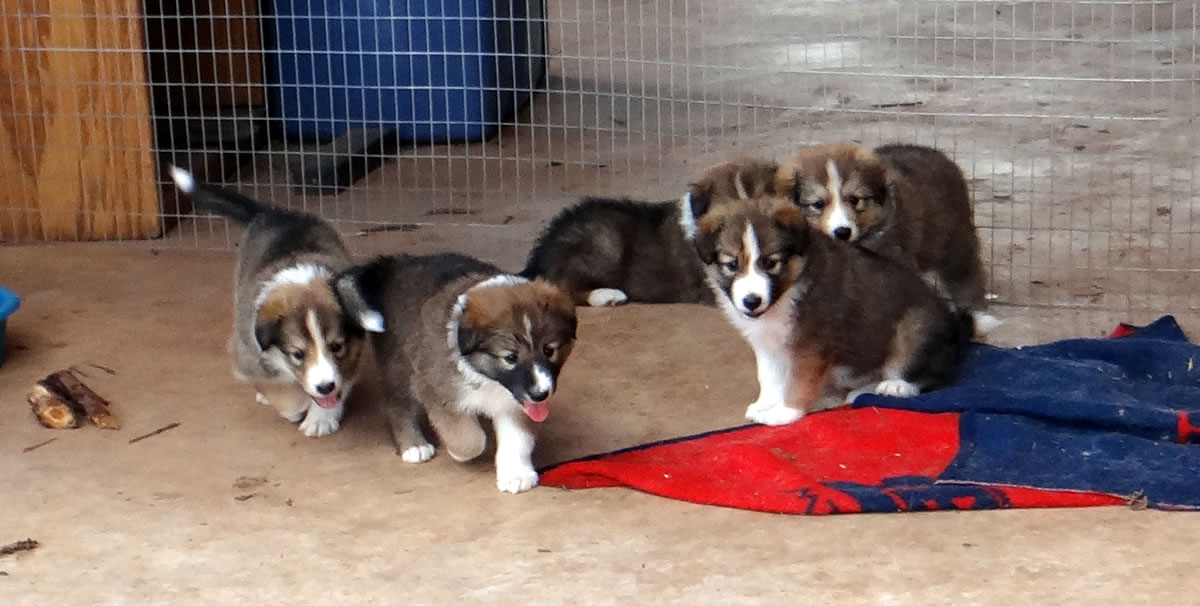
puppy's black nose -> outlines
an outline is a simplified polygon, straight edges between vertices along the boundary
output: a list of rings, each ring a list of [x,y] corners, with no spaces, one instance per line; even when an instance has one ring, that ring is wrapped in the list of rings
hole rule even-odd
[[[833,235],[836,239],[843,240],[849,240],[852,234],[852,230],[848,227],[844,226],[841,226],[834,229]]]
[[[549,397],[550,393],[549,391],[543,391],[535,389],[529,391],[528,394],[529,399],[533,402],[541,402],[545,400]]]
[[[317,392],[322,395],[327,395],[334,391],[336,386],[334,382],[327,382],[317,385],[316,388]]]
[[[758,309],[762,302],[762,298],[756,294],[747,294],[742,301],[743,305],[747,310],[754,311]]]

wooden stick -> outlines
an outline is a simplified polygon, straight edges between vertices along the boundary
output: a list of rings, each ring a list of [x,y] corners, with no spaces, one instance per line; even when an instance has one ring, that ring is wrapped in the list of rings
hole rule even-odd
[[[52,374],[49,378],[56,378],[65,389],[71,398],[82,407],[87,417],[96,425],[104,429],[119,429],[119,423],[109,409],[109,402],[100,396],[84,384],[69,370],[63,370]]]
[[[23,452],[27,453],[42,447],[56,441],[57,438],[51,438],[44,441],[24,448]]]
[[[145,439],[175,428],[181,424],[177,422],[173,422],[165,426],[143,435],[130,439],[128,443],[132,444]]]
[[[27,551],[35,549],[40,546],[39,542],[30,538],[17,541],[0,547],[0,556],[6,556],[23,551]]]
[[[59,391],[62,387],[48,377],[32,387],[27,397],[29,404],[37,419],[43,426],[53,429],[73,429],[79,427],[83,410],[77,410],[77,405]]]

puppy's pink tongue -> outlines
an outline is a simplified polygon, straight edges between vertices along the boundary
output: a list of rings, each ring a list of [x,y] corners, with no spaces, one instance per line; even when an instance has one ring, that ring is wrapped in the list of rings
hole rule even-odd
[[[543,422],[549,416],[549,401],[543,401],[541,402],[522,402],[522,408],[526,415],[533,421],[539,423]]]
[[[340,394],[335,393],[315,398],[316,403],[321,407],[327,409],[336,407],[339,401]]]

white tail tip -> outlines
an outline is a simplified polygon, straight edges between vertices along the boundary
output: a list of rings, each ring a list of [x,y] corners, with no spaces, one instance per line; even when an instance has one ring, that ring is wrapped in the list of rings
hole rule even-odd
[[[178,188],[185,193],[190,193],[194,191],[195,187],[195,179],[192,173],[175,165],[170,165],[169,171],[173,180]]]
[[[360,313],[359,321],[363,328],[369,332],[380,333],[384,333],[385,323],[382,314],[374,311]]]
[[[979,312],[974,312],[974,319],[976,332],[981,335],[985,335],[1004,324],[1004,321],[987,313]]]

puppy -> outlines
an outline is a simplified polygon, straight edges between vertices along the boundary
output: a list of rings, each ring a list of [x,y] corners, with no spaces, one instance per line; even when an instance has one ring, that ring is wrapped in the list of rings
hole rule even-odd
[[[534,487],[539,479],[530,461],[535,442],[534,425],[546,420],[558,376],[572,349],[576,332],[575,308],[568,294],[547,282],[504,274],[493,265],[455,253],[426,256],[387,256],[346,271],[334,281],[339,297],[372,335],[387,395],[385,409],[396,450],[406,462],[418,463],[430,459],[435,452],[418,427],[422,407],[447,452],[457,461],[468,461],[482,454],[487,441],[478,416],[491,418],[497,441],[495,458],[497,485],[502,492],[518,493]]]
[[[696,303],[710,305],[714,303],[711,291],[705,284],[703,270],[681,225],[679,202],[643,202],[621,199],[588,198],[556,216],[539,237],[521,274],[527,278],[541,277],[565,289],[577,305],[604,306],[620,305],[629,301],[647,303]]]
[[[982,309],[985,304],[985,276],[979,253],[979,244],[966,180],[958,166],[939,150],[916,145],[892,144],[870,150],[848,142],[807,148],[779,165],[775,189],[788,194],[805,213],[812,225],[839,240],[847,241],[906,264],[943,289],[955,308],[966,310]]]
[[[833,238],[810,226],[805,213],[790,200],[788,191],[754,182],[749,173],[735,172],[733,178],[744,182],[732,189],[726,182],[730,172],[705,175],[688,195],[697,225],[696,248],[720,307],[751,345],[756,357],[760,394],[746,410],[747,420],[768,425],[789,424],[811,411],[845,402],[865,392],[905,397],[942,385],[954,376],[974,328],[970,312],[954,312],[915,272],[885,257]],[[748,194],[730,201],[718,192],[732,190]]]
[[[336,231],[326,222],[307,214],[265,206],[234,192],[196,181],[191,172],[171,166],[171,176],[180,190],[192,197],[198,209],[229,218],[244,227],[235,271],[233,332],[229,344],[235,374],[241,381],[254,385],[258,403],[270,405],[291,422],[300,422],[299,429],[308,437],[320,437],[337,431],[349,396],[357,378],[366,337],[359,323],[346,316],[331,287],[332,276],[350,265],[350,257]]]
[[[694,254],[691,212],[678,201],[650,202],[596,198],[587,198],[578,204],[565,210],[553,219],[538,239],[521,274],[525,278],[541,277],[565,289],[576,304],[595,306],[618,305],[628,302],[714,304],[712,293],[705,280],[703,268]],[[747,157],[722,165],[721,170],[753,169],[756,165]],[[769,179],[754,179],[753,183],[770,183]],[[726,182],[733,187],[738,181],[729,178]],[[735,197],[737,192],[729,191],[727,197]]]

